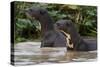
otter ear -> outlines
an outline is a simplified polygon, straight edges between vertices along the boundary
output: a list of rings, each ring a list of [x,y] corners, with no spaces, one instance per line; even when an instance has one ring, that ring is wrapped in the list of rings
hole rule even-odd
[[[40,14],[44,15],[46,12],[47,11],[41,10],[40,9]]]

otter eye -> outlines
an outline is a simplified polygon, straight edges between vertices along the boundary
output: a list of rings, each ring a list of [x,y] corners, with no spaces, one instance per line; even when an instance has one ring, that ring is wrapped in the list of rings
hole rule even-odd
[[[66,23],[67,26],[70,26],[70,23]]]
[[[42,14],[42,15],[46,13],[44,10],[40,10],[40,14]]]

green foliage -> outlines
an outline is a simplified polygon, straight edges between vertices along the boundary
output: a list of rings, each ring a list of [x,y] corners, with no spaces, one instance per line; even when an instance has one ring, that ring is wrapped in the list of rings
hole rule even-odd
[[[36,24],[34,24],[38,22],[31,22],[30,20],[26,19],[17,19],[15,25],[15,41],[17,42],[21,41],[25,41],[29,39],[34,39],[39,37],[40,36],[39,32],[40,34],[40,31],[37,27],[36,29]]]
[[[82,36],[96,36],[97,34],[97,7],[93,6],[87,6],[71,5],[55,4],[38,3],[24,2],[15,2],[15,7],[14,5],[15,11],[15,42],[25,41],[29,40],[33,40],[39,38],[40,36],[41,27],[38,21],[34,19],[30,18],[25,15],[24,10],[34,6],[35,7],[39,8],[37,7],[39,7],[47,9],[49,14],[50,14],[50,17],[51,15],[56,23],[57,20],[64,19],[69,19],[73,21],[77,26],[77,28],[79,32]]]
[[[68,18],[72,20],[73,22],[77,24],[78,30],[81,35],[86,36],[96,36],[97,34],[97,8],[94,6],[79,6],[75,5],[77,6],[67,5],[63,5],[62,8],[63,13],[65,10],[67,15],[67,16],[66,20]]]

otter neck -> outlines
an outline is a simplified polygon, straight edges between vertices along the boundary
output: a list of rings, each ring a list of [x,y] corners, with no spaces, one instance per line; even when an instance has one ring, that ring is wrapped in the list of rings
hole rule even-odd
[[[71,37],[72,41],[74,45],[75,48],[76,46],[76,49],[78,45],[82,40],[79,34],[76,29],[77,28],[73,28],[73,29],[69,31],[69,33]]]
[[[40,18],[39,19],[39,20],[41,24],[41,34],[44,35],[46,35],[44,34],[48,31],[54,30],[54,24],[53,26],[54,22],[53,20],[47,13],[47,15]]]

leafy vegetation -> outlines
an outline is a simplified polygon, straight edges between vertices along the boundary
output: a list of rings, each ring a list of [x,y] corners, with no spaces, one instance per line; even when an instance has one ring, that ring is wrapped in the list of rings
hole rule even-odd
[[[53,4],[39,3],[23,2],[15,2],[14,9],[15,7],[15,33],[14,31],[15,35],[15,42],[25,41],[30,40],[32,40],[40,38],[41,34],[40,35],[41,28],[40,24],[37,20],[27,17],[24,12],[25,9],[35,6],[33,7],[39,7],[47,9],[49,14],[51,15],[49,16],[52,16],[55,22],[60,19],[69,19],[73,21],[76,25],[79,33],[81,34],[79,35],[86,36],[96,36],[97,34],[97,7],[95,6],[87,6],[71,5],[57,4]]]

